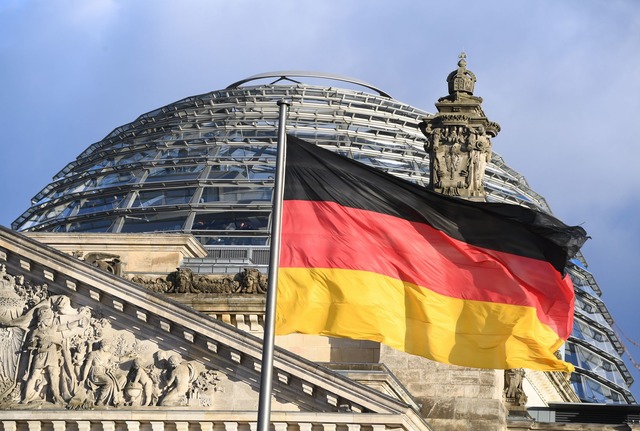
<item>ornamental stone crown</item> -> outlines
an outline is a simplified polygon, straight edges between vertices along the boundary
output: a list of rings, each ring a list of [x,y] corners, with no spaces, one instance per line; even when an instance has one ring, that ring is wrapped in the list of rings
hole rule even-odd
[[[459,56],[458,69],[450,73],[447,78],[449,95],[452,95],[458,92],[466,93],[472,95],[473,93],[476,80],[474,73],[466,69],[467,62],[466,61],[466,53],[462,52]]]

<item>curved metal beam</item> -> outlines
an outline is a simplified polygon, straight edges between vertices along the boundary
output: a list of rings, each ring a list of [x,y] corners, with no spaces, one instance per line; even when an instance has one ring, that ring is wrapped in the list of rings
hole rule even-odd
[[[236,88],[248,82],[260,79],[268,78],[289,79],[293,77],[319,78],[324,79],[346,82],[362,86],[376,92],[383,97],[393,98],[389,94],[366,82],[353,78],[319,72],[307,71],[276,71],[274,72],[267,72],[251,76],[233,83],[226,87],[226,89]]]

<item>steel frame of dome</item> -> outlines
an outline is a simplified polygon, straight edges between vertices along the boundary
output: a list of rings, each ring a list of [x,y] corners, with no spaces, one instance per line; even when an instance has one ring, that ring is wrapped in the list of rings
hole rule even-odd
[[[257,265],[267,261],[278,117],[278,100],[290,102],[287,129],[288,133],[421,185],[428,185],[430,164],[424,148],[425,139],[417,126],[427,112],[393,99],[386,93],[362,81],[314,72],[292,72],[262,73],[236,82],[225,89],[187,98],[142,115],[132,122],[116,129],[102,140],[90,146],[56,175],[32,200],[32,204],[11,226],[19,231],[88,232],[185,232],[194,234],[209,250],[211,256],[250,256]],[[572,336],[566,344],[566,356],[578,369],[572,376],[573,387],[585,402],[635,403],[635,399],[628,389],[633,379],[620,357],[624,349],[612,329],[613,321],[600,297],[601,292],[594,278],[585,268],[587,262],[581,257],[567,268],[576,286],[576,322]],[[485,187],[488,201],[512,203],[551,212],[543,197],[531,190],[523,176],[507,166],[499,155],[494,154],[485,174]],[[363,87],[364,91],[344,89],[334,86],[306,85],[293,78],[314,78],[348,83]],[[250,82],[270,78],[276,80],[266,84],[243,86]]]

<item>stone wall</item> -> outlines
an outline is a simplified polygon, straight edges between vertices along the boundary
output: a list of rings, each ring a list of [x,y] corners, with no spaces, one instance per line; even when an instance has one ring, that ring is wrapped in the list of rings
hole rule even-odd
[[[380,359],[394,374],[413,396],[421,408],[421,414],[434,428],[450,431],[488,431],[505,430],[508,412],[503,397],[504,374],[502,370],[489,370],[465,368],[438,363],[382,346]]]

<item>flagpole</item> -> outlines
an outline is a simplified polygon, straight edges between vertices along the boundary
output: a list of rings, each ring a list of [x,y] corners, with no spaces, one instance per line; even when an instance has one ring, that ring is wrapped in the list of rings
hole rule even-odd
[[[289,103],[282,100],[278,101],[279,111],[276,170],[273,198],[272,222],[269,267],[268,266],[268,284],[267,288],[262,359],[261,366],[261,378],[259,400],[257,431],[269,431],[271,408],[271,398],[273,375],[273,367],[275,324],[276,298],[277,294],[277,279],[279,262],[281,237],[282,207],[284,188],[284,175],[286,159],[286,119]]]

